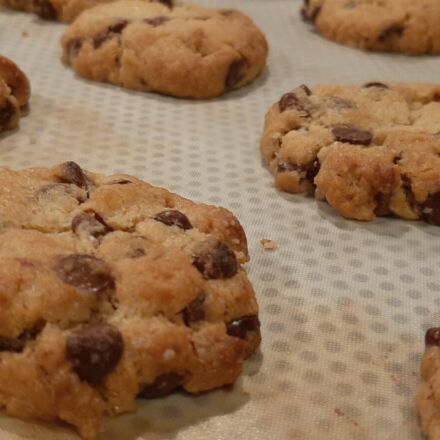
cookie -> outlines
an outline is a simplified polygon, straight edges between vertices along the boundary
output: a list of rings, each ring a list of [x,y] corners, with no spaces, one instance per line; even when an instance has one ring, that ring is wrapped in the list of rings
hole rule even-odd
[[[268,49],[264,35],[248,17],[237,11],[210,9],[198,6],[177,6],[171,9],[159,4],[128,0],[98,6],[85,12],[71,25],[62,38],[64,61],[72,66],[78,75],[94,80],[108,82],[130,89],[159,92],[163,94],[187,98],[212,98],[247,84],[257,77],[265,66]]]
[[[17,65],[7,58],[0,55],[0,132],[7,130],[16,128],[19,124],[19,120],[23,113],[27,111],[28,106],[28,102],[30,98],[30,84],[25,74],[19,69]]]
[[[440,3],[436,0],[304,0],[302,14],[305,19],[313,23],[319,33],[329,39],[342,44],[366,50],[377,51],[399,52],[411,54],[419,54],[440,53]]]
[[[241,373],[243,361],[256,350],[260,342],[258,310],[253,289],[242,266],[248,259],[246,237],[237,219],[226,209],[192,202],[127,175],[104,176],[85,171],[72,161],[54,167],[16,171],[0,169],[0,302],[0,406],[13,416],[64,421],[76,427],[84,439],[93,439],[97,435],[103,415],[114,415],[134,410],[137,398],[159,398],[179,388],[195,394],[233,383]]]
[[[440,328],[432,328],[427,330],[425,337],[425,352],[422,359],[420,369],[422,381],[418,389],[416,400],[416,406],[423,434],[430,440],[438,440],[440,437],[440,341]]]
[[[73,21],[80,13],[97,5],[110,2],[113,0],[0,0],[0,4],[8,8],[18,10],[29,12],[37,14],[41,18],[47,20],[55,20],[69,23]],[[172,7],[172,0],[141,0],[145,2],[159,2],[168,7]]]
[[[343,86],[333,85],[317,86],[311,89],[303,85],[282,96],[267,113],[261,144],[262,155],[275,177],[275,184],[278,189],[293,193],[314,193],[316,198],[325,200],[346,218],[368,221],[378,216],[392,215],[410,220],[421,219],[440,226],[440,86],[425,84],[415,84],[371,82],[362,86]]]

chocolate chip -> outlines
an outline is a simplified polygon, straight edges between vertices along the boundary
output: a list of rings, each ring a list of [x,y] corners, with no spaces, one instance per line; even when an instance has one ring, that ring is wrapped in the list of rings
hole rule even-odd
[[[233,320],[226,324],[226,329],[229,336],[235,337],[243,339],[246,339],[248,333],[251,332],[259,331],[260,326],[260,322],[257,316],[253,315],[245,316]]]
[[[376,205],[374,212],[376,216],[386,216],[391,214],[390,206],[391,196],[390,194],[377,193],[375,197]]]
[[[367,146],[371,144],[373,138],[373,134],[369,131],[356,128],[356,127],[342,125],[340,126],[336,126],[332,129],[332,133],[336,141],[353,144]]]
[[[159,2],[170,8],[172,8],[173,4],[173,1],[171,0],[159,0]]]
[[[373,87],[387,89],[389,88],[389,86],[383,83],[379,82],[369,82],[365,84],[364,83],[363,88],[371,88]]]
[[[306,96],[311,96],[312,94],[312,92],[307,85],[303,84],[299,86],[300,88],[304,90],[304,92],[308,95]]]
[[[245,78],[246,72],[247,63],[244,58],[240,58],[240,59],[233,61],[229,68],[225,81],[226,88],[231,89],[235,87]]]
[[[183,376],[175,373],[168,373],[160,376],[155,380],[152,384],[144,386],[138,395],[138,397],[147,399],[163,397],[169,394],[182,385],[183,381]]]
[[[301,165],[295,164],[291,162],[285,161],[279,161],[277,170],[281,173],[284,172],[290,172],[294,171],[300,173],[305,173],[306,179],[313,183],[316,176],[319,172],[320,168],[319,160],[315,160],[310,163],[305,165]]]
[[[1,109],[0,110],[0,127],[5,127],[11,120],[15,115],[16,113],[16,109],[10,101],[6,101],[6,102],[5,106]]]
[[[106,41],[111,39],[115,36],[121,34],[122,32],[129,23],[127,20],[121,20],[111,25],[104,31],[96,35],[93,39],[93,45],[95,49],[99,49]]]
[[[62,164],[62,170],[61,175],[58,176],[61,183],[73,184],[87,191],[88,187],[87,179],[84,173],[79,165],[72,161]]]
[[[34,0],[35,11],[40,18],[48,20],[55,20],[58,18],[58,14],[52,3],[48,0]]]
[[[114,181],[107,183],[112,185],[116,184],[121,185],[132,184],[133,182],[129,180],[125,179],[122,179]]]
[[[119,34],[122,33],[122,32],[129,23],[127,20],[121,20],[108,27],[108,32],[113,33]]]
[[[431,328],[426,331],[425,338],[425,345],[429,346],[431,345],[440,346],[440,327],[435,327],[437,328]]]
[[[435,225],[440,226],[440,191],[430,195],[427,200],[423,203],[422,208],[423,215],[425,220],[429,223]]]
[[[320,170],[320,164],[318,160],[316,160],[309,164],[306,172],[306,179],[313,183],[315,178],[319,172]]]
[[[166,210],[168,211],[163,211],[159,213],[154,216],[154,220],[161,222],[168,226],[177,226],[183,230],[187,230],[192,229],[192,225],[186,215],[179,211],[175,210]]]
[[[194,250],[193,261],[194,265],[206,279],[225,279],[233,277],[238,272],[238,263],[235,254],[226,245],[215,239],[209,239],[204,242],[198,244]]]
[[[94,384],[99,384],[111,372],[112,372],[119,362],[123,353],[124,345],[122,336],[117,328],[107,323],[96,323],[86,325],[74,331],[67,337],[66,346],[66,357],[73,365],[74,370],[81,380]]]
[[[74,233],[80,235],[84,232],[90,236],[98,240],[113,230],[104,220],[101,216],[92,210],[88,210],[74,217],[71,224],[72,229]]]
[[[44,327],[45,323],[43,320],[38,320],[32,328],[28,329],[23,332],[16,338],[0,337],[0,351],[8,351],[18,353],[22,352],[29,341],[35,340],[40,333]]]
[[[144,19],[144,23],[145,22],[151,26],[153,27],[157,27],[170,20],[169,19],[169,18],[165,16],[158,16],[151,19]]]
[[[305,107],[304,103],[300,99],[295,92],[290,92],[283,95],[280,99],[278,104],[280,112],[283,112],[289,109],[295,109],[299,111],[303,117],[309,117],[310,113]],[[311,93],[307,86],[301,86],[296,90],[300,89],[305,92],[308,97],[310,92]]]
[[[205,317],[204,303],[206,298],[204,294],[201,294],[186,307],[182,312],[184,321],[187,326],[188,326],[193,322],[199,321],[204,319]]]
[[[104,261],[92,256],[83,254],[73,254],[66,256],[60,257],[58,261],[55,269],[58,276],[62,281],[79,289],[85,292],[98,295],[105,295],[109,296],[115,292],[115,283],[114,279],[110,273],[110,268]]]
[[[400,25],[392,25],[381,32],[378,38],[379,42],[383,43],[394,36],[401,37],[404,31],[404,28]]]

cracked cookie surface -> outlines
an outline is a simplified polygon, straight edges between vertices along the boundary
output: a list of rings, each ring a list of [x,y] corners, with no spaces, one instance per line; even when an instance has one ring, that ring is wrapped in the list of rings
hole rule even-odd
[[[136,398],[160,397],[180,388],[191,393],[198,393],[233,383],[240,375],[244,359],[256,350],[260,342],[258,311],[253,289],[242,266],[248,259],[246,237],[237,219],[224,208],[195,203],[126,175],[103,176],[85,171],[72,161],[53,167],[16,171],[0,169],[0,336],[0,405],[10,415],[48,420],[61,420],[75,426],[84,439],[93,439],[97,435],[102,417],[134,410]]]
[[[156,3],[145,3],[135,0],[129,0],[98,6],[85,12],[71,25],[62,38],[65,62],[71,65],[78,75],[99,81],[109,82],[126,88],[145,91],[152,91],[177,97],[196,98],[211,98],[246,85],[257,77],[265,66],[268,48],[264,35],[248,17],[237,11],[209,9],[197,6],[177,6],[171,9]]]
[[[416,406],[423,434],[430,440],[440,440],[440,328],[432,328],[427,330],[425,337],[425,350],[420,367],[422,381],[418,388],[416,399]]]
[[[346,218],[369,221],[378,216],[392,215],[411,220],[421,219],[440,226],[440,86],[425,84],[384,83],[373,82],[360,86],[317,86],[311,89],[303,85],[282,96],[267,113],[261,144],[262,155],[275,177],[275,184],[278,189],[293,193],[314,193],[316,198],[325,200]]]
[[[28,104],[30,97],[30,84],[25,74],[19,69],[17,65],[7,58],[0,55],[0,132],[16,128],[19,124],[19,120],[23,113],[27,111]]]
[[[71,22],[85,10],[104,3],[109,3],[115,0],[0,0],[0,4],[8,8],[27,12],[34,13],[41,18],[46,20],[59,21],[67,23]],[[141,0],[144,2],[157,2],[169,7],[172,7],[172,0]]]
[[[411,54],[417,54],[440,53],[440,3],[436,0],[305,0],[301,11],[304,18],[314,24],[319,33],[327,38],[342,44],[366,50],[399,52]]]

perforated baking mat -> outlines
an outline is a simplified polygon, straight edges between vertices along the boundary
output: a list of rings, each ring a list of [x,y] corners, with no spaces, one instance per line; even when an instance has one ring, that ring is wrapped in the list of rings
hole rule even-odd
[[[253,85],[219,99],[206,102],[196,102],[122,90],[115,87],[81,80],[60,62],[59,38],[65,27],[60,24],[45,23],[27,14],[0,11],[0,52],[16,61],[29,74],[33,89],[30,115],[22,120],[20,130],[0,137],[0,165],[16,168],[49,165],[73,159],[86,168],[103,173],[127,172],[190,198],[227,207],[237,215],[247,231],[251,256],[248,269],[260,303],[263,337],[262,350],[247,362],[244,374],[232,391],[218,391],[195,398],[178,394],[161,400],[139,402],[139,412],[107,421],[99,440],[295,439],[420,440],[413,403],[425,328],[440,323],[440,283],[438,279],[440,247],[440,229],[429,225],[382,218],[368,224],[342,220],[331,208],[310,198],[275,192],[271,175],[261,164],[258,146],[265,110],[283,93],[297,85],[336,82],[360,83],[373,80],[434,82],[439,76],[440,57],[414,57],[364,53],[323,40],[298,18],[299,1],[256,0],[200,1],[202,4],[241,8],[257,21],[267,35],[271,49],[267,70]],[[0,438],[6,440],[30,439],[43,440],[77,439],[77,435],[67,428],[17,420],[1,415]],[[275,240],[278,250],[265,251],[259,241],[264,238]]]

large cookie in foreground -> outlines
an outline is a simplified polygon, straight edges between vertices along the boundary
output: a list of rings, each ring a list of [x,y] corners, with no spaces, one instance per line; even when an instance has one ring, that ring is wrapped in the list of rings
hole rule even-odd
[[[304,0],[302,14],[305,19],[313,23],[319,33],[329,39],[345,45],[373,51],[385,51],[417,54],[440,53],[440,2],[436,0]]]
[[[372,220],[377,216],[392,215],[410,220],[422,219],[433,224],[440,225],[440,86],[425,84],[381,83],[375,82],[359,86],[318,86],[311,89],[303,85],[282,96],[267,113],[261,144],[262,155],[275,177],[275,183],[278,189],[294,193],[314,192],[317,198],[324,199],[345,217],[360,220]]]
[[[268,48],[264,35],[248,17],[238,11],[210,9],[198,6],[177,6],[171,9],[156,3],[147,3],[137,0],[128,0],[98,6],[85,12],[71,25],[62,38],[64,61],[71,65],[78,75],[94,80],[108,82],[130,89],[155,92],[185,98],[211,98],[246,85],[257,77],[265,66]]]
[[[26,76],[14,62],[5,57],[0,55],[0,132],[16,128],[19,124],[20,116],[27,110],[30,97],[30,85]]]
[[[241,264],[248,260],[246,237],[237,219],[226,209],[195,203],[126,175],[104,176],[83,171],[76,163],[68,162],[55,167],[15,171],[0,168],[0,405],[10,415],[48,420],[61,420],[75,426],[84,439],[93,439],[98,433],[102,417],[134,410],[136,398],[160,397],[180,388],[191,393],[198,393],[233,383],[241,373],[243,362],[260,344],[258,309],[252,287]]]
[[[80,13],[97,5],[114,1],[115,0],[0,0],[0,4],[8,8],[37,14],[41,18],[47,20],[55,20],[68,23],[73,21]],[[158,2],[170,7],[172,7],[172,0],[141,0],[145,2]]]

